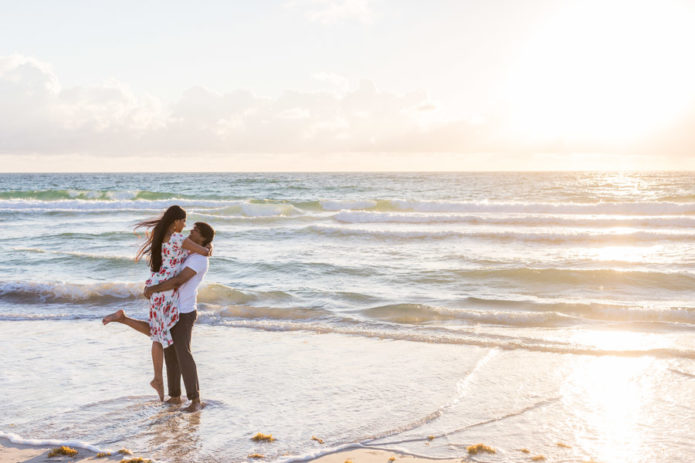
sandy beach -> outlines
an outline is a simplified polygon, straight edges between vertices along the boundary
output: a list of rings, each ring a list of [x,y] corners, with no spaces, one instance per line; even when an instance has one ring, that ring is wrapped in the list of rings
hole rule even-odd
[[[74,457],[64,455],[51,457],[47,456],[55,446],[43,446],[16,444],[5,438],[0,438],[0,463],[36,463],[69,461],[74,462],[96,462],[119,461],[142,458],[147,461],[147,458],[137,456],[115,453],[110,456],[98,457],[96,452],[84,449],[76,449],[79,453]],[[438,462],[443,463],[458,463],[462,458],[438,459],[430,459],[388,451],[375,449],[354,449],[328,454],[310,461],[317,463],[344,463],[348,461],[355,463],[388,463],[392,462],[413,463]],[[263,461],[261,458],[256,461]]]

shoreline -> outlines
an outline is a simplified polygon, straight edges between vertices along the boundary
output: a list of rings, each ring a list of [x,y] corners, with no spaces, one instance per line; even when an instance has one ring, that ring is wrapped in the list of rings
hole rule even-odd
[[[105,462],[120,461],[124,459],[137,458],[137,456],[124,454],[115,451],[106,456],[98,456],[99,452],[78,446],[72,445],[66,445],[67,443],[52,445],[41,443],[33,444],[18,442],[13,442],[10,437],[0,436],[0,463],[44,463],[69,461],[72,462]],[[63,445],[75,449],[78,453],[73,457],[65,455],[61,455],[49,457],[49,453],[54,449]]]
[[[348,461],[355,463],[397,463],[401,462],[414,463],[430,463],[434,462],[441,463],[460,463],[464,456],[445,458],[434,458],[418,456],[405,453],[398,451],[385,450],[376,448],[369,448],[362,447],[358,448],[348,449],[338,451],[307,460],[314,463],[344,463]]]
[[[73,457],[63,455],[59,456],[49,457],[49,452],[59,446],[54,445],[15,443],[6,437],[0,437],[0,463],[41,463],[62,462],[66,461],[91,463],[127,460],[131,458],[138,459],[138,455],[126,455],[115,452],[108,456],[99,457],[97,452],[88,449],[72,447],[78,451],[77,456]],[[432,458],[417,456],[395,451],[361,447],[341,450],[325,454],[317,457],[299,461],[318,463],[376,463],[459,463],[465,456],[446,458]],[[263,459],[253,460],[249,458],[248,460],[263,462]],[[146,461],[146,457],[141,457]]]

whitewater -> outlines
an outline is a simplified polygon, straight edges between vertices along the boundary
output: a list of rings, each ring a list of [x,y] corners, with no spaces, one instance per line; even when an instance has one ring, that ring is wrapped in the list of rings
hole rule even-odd
[[[0,376],[0,388],[7,399],[0,406],[0,433],[31,441],[74,441],[98,449],[128,447],[161,461],[246,461],[248,454],[263,453],[268,461],[301,460],[347,446],[372,446],[432,457],[463,456],[466,445],[485,441],[499,450],[481,461],[529,461],[519,448],[531,448],[551,461],[689,462],[695,459],[695,446],[689,442],[695,416],[687,400],[695,391],[695,174],[666,172],[574,172],[564,173],[184,174],[0,174],[0,247],[5,257],[0,282],[0,350],[9,363]],[[199,294],[199,317],[193,336],[205,409],[197,418],[161,406],[150,391],[149,339],[120,326],[101,326],[101,317],[121,307],[136,318],[147,318],[146,300],[140,295],[149,270],[133,258],[144,237],[133,232],[134,223],[155,216],[174,203],[188,211],[188,231],[197,220],[211,224],[217,232],[209,272]],[[249,440],[255,432],[273,433],[279,440],[266,446]]]

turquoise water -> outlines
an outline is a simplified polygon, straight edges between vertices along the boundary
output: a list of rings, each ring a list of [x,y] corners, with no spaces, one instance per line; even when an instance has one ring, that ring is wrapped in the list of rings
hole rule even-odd
[[[127,446],[166,461],[241,461],[259,449],[248,438],[256,432],[273,432],[279,440],[260,450],[271,460],[301,458],[355,442],[430,456],[455,456],[465,453],[465,446],[482,440],[500,449],[489,461],[528,461],[518,448],[532,448],[559,461],[650,461],[667,456],[671,461],[692,461],[695,451],[687,436],[695,417],[688,405],[677,406],[672,397],[692,397],[695,353],[695,272],[695,173],[456,173],[428,174],[0,174],[0,248],[6,257],[0,282],[0,347],[18,367],[1,374],[0,385],[11,399],[0,407],[0,431],[38,439],[79,439],[102,448]],[[101,327],[100,317],[120,307],[139,318],[147,316],[145,300],[139,296],[148,273],[146,265],[132,260],[142,236],[133,234],[133,224],[158,214],[173,203],[188,210],[188,226],[204,220],[216,228],[215,251],[200,296],[200,316],[194,337],[203,397],[211,404],[197,419],[159,406],[146,386],[150,373],[148,340],[121,327]],[[315,433],[327,442],[322,446],[309,438]]]

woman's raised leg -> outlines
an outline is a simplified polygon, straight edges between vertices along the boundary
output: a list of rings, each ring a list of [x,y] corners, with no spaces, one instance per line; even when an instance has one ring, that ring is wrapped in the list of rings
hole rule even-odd
[[[108,315],[102,319],[102,323],[105,325],[112,322],[116,322],[124,324],[149,337],[150,335],[150,330],[149,323],[145,321],[134,319],[129,317],[125,314],[124,310],[120,310]]]

